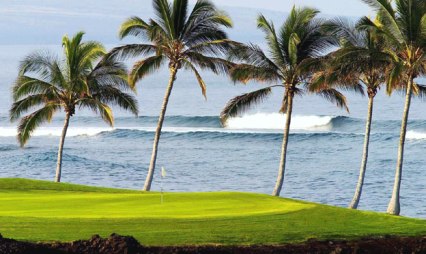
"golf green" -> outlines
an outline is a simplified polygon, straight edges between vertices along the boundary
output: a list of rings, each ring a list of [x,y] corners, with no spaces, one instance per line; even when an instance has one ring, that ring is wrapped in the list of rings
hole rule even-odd
[[[258,194],[225,192],[207,193],[165,193],[161,204],[161,193],[146,193],[137,191],[103,188],[21,179],[0,179],[0,233],[5,237],[30,241],[69,241],[87,238],[94,234],[105,236],[114,233],[133,236],[145,245],[196,245],[213,244],[236,245],[267,244],[278,244],[304,241],[311,238],[324,239],[352,239],[369,236],[392,235],[411,236],[426,235],[426,221],[422,220],[391,216],[379,213],[358,211]]]

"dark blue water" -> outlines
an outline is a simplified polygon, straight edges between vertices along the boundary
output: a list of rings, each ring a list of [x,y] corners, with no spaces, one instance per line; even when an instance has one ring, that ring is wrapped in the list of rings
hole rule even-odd
[[[274,186],[278,167],[284,122],[284,116],[278,113],[283,90],[276,90],[271,98],[242,117],[229,120],[226,129],[221,126],[218,116],[225,103],[234,96],[261,87],[261,84],[235,85],[223,77],[217,77],[209,73],[203,74],[208,86],[208,101],[204,100],[196,81],[191,73],[181,72],[172,95],[160,145],[157,168],[164,167],[168,174],[162,181],[158,171],[155,175],[153,188],[158,191],[161,185],[165,191],[213,191],[226,190],[271,193]],[[367,105],[366,99],[353,94],[348,94],[351,114],[341,111],[321,98],[309,95],[296,99],[292,130],[289,146],[287,171],[282,196],[341,206],[347,206],[351,200],[357,181],[363,142],[364,121]],[[75,183],[136,189],[142,188],[150,158],[155,127],[168,76],[166,69],[139,83],[137,98],[140,102],[141,117],[136,118],[116,109],[116,125],[111,129],[90,112],[80,111],[72,120],[65,146],[63,168],[63,181]],[[10,86],[17,74],[17,66],[20,59],[36,48],[46,48],[58,52],[59,46],[0,46],[0,140],[0,177],[22,177],[53,180],[60,132],[62,127],[63,115],[59,113],[52,123],[40,127],[25,149],[19,148],[15,138],[17,125],[8,121],[7,113],[11,103]],[[360,208],[368,210],[385,211],[392,191],[403,102],[402,95],[396,94],[390,98],[381,93],[377,97],[372,130],[370,153],[365,186]],[[416,98],[412,105],[402,184],[402,215],[426,219],[426,127],[425,104]]]

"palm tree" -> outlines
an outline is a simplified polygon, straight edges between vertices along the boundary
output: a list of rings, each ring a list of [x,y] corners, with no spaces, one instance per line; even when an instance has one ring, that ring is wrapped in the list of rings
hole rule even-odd
[[[386,46],[383,37],[372,31],[358,29],[352,24],[346,20],[337,19],[326,24],[326,29],[336,40],[340,44],[340,48],[336,51],[329,54],[330,63],[328,68],[315,74],[312,86],[339,86],[343,88],[351,87],[355,90],[364,95],[364,86],[367,91],[368,99],[368,106],[363,151],[359,177],[354,196],[352,201],[349,207],[357,210],[361,196],[365,177],[368,156],[370,135],[374,103],[374,99],[380,86],[386,81],[385,74],[391,61],[388,53],[386,53]]]
[[[194,73],[204,97],[206,97],[206,84],[197,68],[210,70],[216,73],[227,73],[231,63],[219,57],[224,53],[229,50],[233,42],[229,41],[223,28],[228,28],[232,26],[230,18],[224,13],[220,11],[209,0],[198,0],[191,12],[188,12],[188,0],[174,0],[172,4],[165,0],[153,0],[153,5],[156,18],[147,22],[138,17],[131,17],[121,25],[119,33],[120,39],[129,36],[135,36],[144,41],[150,41],[146,44],[132,44],[114,48],[110,54],[115,57],[122,58],[140,56],[144,58],[135,63],[129,75],[129,82],[133,85],[162,66],[164,63],[168,62],[170,76],[163,102],[155,135],[151,159],[144,187],[144,191],[150,191],[156,163],[159,140],[170,96],[179,70],[184,68]]]
[[[60,60],[48,53],[40,51],[29,55],[21,62],[19,75],[13,87],[13,96],[14,102],[10,110],[10,117],[12,121],[19,119],[25,113],[35,108],[36,110],[21,119],[18,128],[18,140],[22,147],[26,144],[34,130],[43,123],[51,121],[55,113],[61,110],[65,111],[65,120],[59,146],[55,181],[60,182],[61,178],[62,156],[65,139],[70,119],[76,112],[77,108],[87,108],[99,114],[103,120],[112,126],[114,122],[113,113],[108,104],[114,104],[137,115],[138,111],[137,103],[134,97],[124,91],[132,89],[127,82],[127,71],[122,64],[111,58],[103,58],[106,54],[104,47],[99,43],[94,41],[82,42],[84,32],[79,32],[73,37],[63,36],[64,59]]]
[[[327,87],[322,87],[313,90],[309,85],[309,81],[316,69],[322,65],[322,54],[332,43],[332,39],[322,33],[323,20],[316,18],[318,11],[310,8],[304,8],[298,9],[294,7],[286,21],[277,33],[273,23],[268,21],[262,14],[257,19],[258,26],[266,35],[266,39],[270,53],[270,57],[265,54],[260,47],[252,44],[248,45],[238,46],[232,51],[231,60],[241,60],[245,62],[231,69],[231,77],[234,82],[241,82],[245,83],[251,80],[262,82],[272,83],[273,85],[236,97],[229,102],[221,113],[222,124],[226,125],[226,120],[231,117],[237,116],[254,104],[262,101],[277,87],[284,88],[284,95],[281,107],[281,112],[286,114],[286,120],[282,145],[282,149],[278,175],[273,195],[279,196],[283,185],[286,161],[286,156],[293,105],[293,99],[295,95],[301,95],[305,90],[320,95],[342,107],[347,109],[345,97],[335,89]]]
[[[388,76],[388,87],[403,87],[406,92],[404,110],[402,120],[400,135],[396,170],[394,186],[391,199],[388,207],[387,212],[394,215],[400,215],[400,191],[402,176],[402,172],[407,124],[411,102],[412,95],[421,89],[414,79],[425,74],[426,70],[426,2],[423,0],[395,0],[395,6],[392,5],[393,1],[383,0],[362,0],[377,10],[377,20],[380,22],[375,22],[365,16],[362,20],[361,26],[370,29],[374,29],[383,34],[388,43],[388,51],[393,57],[393,63],[394,67]]]

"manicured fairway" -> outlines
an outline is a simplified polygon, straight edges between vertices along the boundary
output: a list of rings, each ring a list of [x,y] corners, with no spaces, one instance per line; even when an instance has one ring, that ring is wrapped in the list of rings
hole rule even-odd
[[[257,194],[223,192],[219,193],[166,193],[162,205],[159,193],[144,193],[136,191],[110,189],[19,179],[0,179],[0,233],[5,237],[33,241],[69,241],[88,238],[95,233],[105,237],[112,233],[135,236],[142,244],[149,245],[248,244],[275,244],[304,241],[310,238],[327,239],[354,238],[373,235],[426,235],[426,221],[369,212],[362,212],[310,203],[303,202]]]

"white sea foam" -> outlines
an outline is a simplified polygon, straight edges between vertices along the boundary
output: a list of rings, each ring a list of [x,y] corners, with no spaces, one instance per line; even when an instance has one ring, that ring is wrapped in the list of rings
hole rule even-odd
[[[245,115],[240,117],[230,118],[227,123],[226,128],[231,129],[254,129],[277,130],[282,130],[285,125],[285,115],[277,113],[256,113],[258,114]],[[331,129],[331,122],[334,118],[331,116],[306,116],[294,115],[292,118],[291,129],[296,130],[322,130],[326,131]]]
[[[419,140],[426,139],[426,133],[424,132],[412,131],[408,131],[406,137],[408,138],[406,139],[415,140]]]
[[[70,127],[67,132],[67,137],[84,136],[95,136],[102,133],[106,132],[110,132],[118,130],[128,130],[150,132],[155,132],[157,128],[153,127],[122,127],[112,128],[90,127]],[[195,127],[165,127],[161,130],[164,132],[179,133],[206,132],[236,133],[273,133],[273,131],[262,131],[230,130],[221,128]],[[41,127],[36,130],[32,136],[57,136],[59,137],[62,133],[62,127]],[[13,137],[17,135],[17,131],[16,128],[10,127],[0,127],[0,137]]]
[[[70,127],[67,132],[67,136],[94,136],[102,132],[108,131],[112,131],[113,129],[112,128],[90,127]],[[37,129],[34,131],[33,136],[60,136],[62,133],[62,127],[41,127]],[[14,127],[0,127],[0,136],[7,137],[17,136],[17,129]]]
[[[226,128],[200,127],[163,127],[163,132],[181,133],[202,132],[240,133],[281,133],[284,127],[285,119],[285,115],[274,113],[269,114],[263,113],[248,115],[229,119]],[[292,119],[291,129],[296,130],[319,131],[329,131],[331,127],[332,116],[299,116],[295,115]],[[100,127],[74,127],[70,126],[67,132],[67,137],[84,136],[95,136],[104,132],[111,132],[117,130],[132,130],[150,132],[155,132],[156,127],[123,127],[117,126],[116,128]],[[62,132],[62,127],[58,126],[51,127],[47,126],[38,128],[34,133],[33,136],[60,136]],[[17,131],[16,127],[11,126],[9,127],[0,127],[0,137],[12,137],[17,135]]]
[[[226,133],[249,134],[266,134],[270,133],[277,134],[281,134],[283,130],[275,129],[236,129],[220,128],[198,127],[163,127],[162,132],[165,133],[199,133],[203,132],[218,133]],[[127,127],[107,128],[89,127],[85,128],[79,127],[81,128],[69,128],[67,134],[68,137],[85,136],[95,136],[102,133],[111,132],[119,130],[139,131],[153,133],[156,131],[156,127]],[[37,129],[32,136],[45,136],[58,137],[62,134],[62,127],[42,127]],[[0,137],[13,137],[17,135],[16,128],[8,128],[0,127]]]

